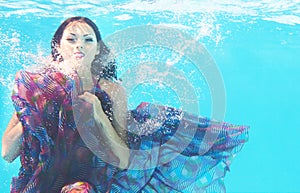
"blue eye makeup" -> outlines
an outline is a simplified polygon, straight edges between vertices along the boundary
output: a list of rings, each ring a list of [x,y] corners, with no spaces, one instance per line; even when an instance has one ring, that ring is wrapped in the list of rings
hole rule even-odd
[[[88,42],[93,42],[94,41],[93,38],[86,38],[85,41]]]

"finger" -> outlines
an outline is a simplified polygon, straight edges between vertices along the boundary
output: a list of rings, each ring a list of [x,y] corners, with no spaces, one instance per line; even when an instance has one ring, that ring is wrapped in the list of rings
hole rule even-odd
[[[81,95],[79,95],[79,98],[87,102],[94,104],[94,103],[98,103],[100,102],[97,97],[93,94],[89,92],[85,92]]]
[[[78,98],[84,100],[84,101],[89,103],[93,103],[93,99],[92,96],[91,97],[88,93],[87,95],[86,92],[83,94],[78,96]]]
[[[89,97],[93,98],[97,98],[93,93],[89,92],[87,92],[87,91],[83,93],[83,95]]]

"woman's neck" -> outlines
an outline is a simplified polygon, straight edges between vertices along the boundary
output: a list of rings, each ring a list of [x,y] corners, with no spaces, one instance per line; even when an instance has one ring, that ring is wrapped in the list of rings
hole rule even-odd
[[[93,88],[94,84],[91,77],[83,77],[85,78],[81,78],[81,82],[83,91],[91,90]]]
[[[79,73],[78,73],[80,80],[81,87],[82,91],[91,91],[95,85],[95,78],[94,80],[93,76],[91,72],[87,72],[83,74]]]

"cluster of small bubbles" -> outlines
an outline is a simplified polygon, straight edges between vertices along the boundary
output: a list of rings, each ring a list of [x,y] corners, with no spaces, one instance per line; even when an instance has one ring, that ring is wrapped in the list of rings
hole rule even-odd
[[[133,13],[140,15],[146,14],[151,16],[152,20],[148,22],[152,24],[157,24],[164,25],[178,29],[193,36],[195,40],[200,40],[204,44],[211,44],[217,45],[221,44],[226,37],[224,36],[227,34],[222,34],[223,27],[221,22],[219,16],[218,10],[212,9],[214,10],[209,9],[212,7],[203,7],[202,2],[193,1],[189,1],[189,3],[184,3],[180,1],[170,3],[162,1],[155,1],[150,4],[146,2],[127,3],[122,6],[121,5],[122,9],[129,10]]]
[[[8,74],[7,76],[6,74],[4,78],[4,75],[1,75],[0,77],[0,81],[3,87],[4,86],[6,88],[7,88],[11,89],[14,83],[13,81],[14,77],[14,75],[12,74]]]
[[[171,129],[167,127],[167,128],[163,130],[163,134],[166,135],[171,133]]]
[[[145,135],[150,135],[156,132],[165,121],[167,117],[166,118],[166,114],[165,110],[159,109],[155,107],[152,105],[150,105],[147,110],[147,114],[149,114],[149,117],[146,118],[142,121],[141,122],[135,121],[135,126],[134,126],[130,128],[130,132],[140,136]]]
[[[117,56],[118,68],[120,77],[124,73],[128,73],[132,68],[137,67],[133,81],[136,86],[132,93],[128,93],[129,99],[129,106],[134,108],[140,102],[144,100],[154,103],[162,104],[175,107],[180,107],[183,101],[190,104],[196,101],[188,101],[188,99],[179,99],[178,94],[173,88],[169,88],[168,85],[164,84],[165,79],[168,78],[175,84],[178,82],[185,81],[187,78],[192,84],[199,101],[207,102],[210,103],[210,92],[206,80],[197,67],[187,58],[183,54],[185,49],[188,49],[189,44],[187,44],[183,47],[181,47],[182,52],[177,52],[177,50],[172,50],[166,47],[156,46],[157,42],[153,41],[150,45],[145,45],[142,47],[134,47]],[[175,68],[183,74],[175,74],[170,71]],[[150,77],[152,77],[151,82],[144,82]],[[187,92],[185,87],[182,87],[182,92]],[[140,65],[145,63],[149,65]],[[206,98],[206,101],[202,100]]]
[[[10,117],[13,109],[13,107],[11,99],[11,94],[14,82],[15,73],[14,69],[20,64],[18,60],[17,59],[19,55],[20,49],[19,47],[20,43],[20,36],[17,32],[8,30],[4,31],[3,32],[1,28],[0,31],[0,50],[1,54],[0,61],[0,87],[1,93],[0,98],[1,96],[1,107],[7,109],[2,111],[3,112],[3,116],[8,117]]]
[[[16,71],[23,69],[30,71],[35,71],[41,68],[41,62],[45,60],[42,58],[43,52],[39,52],[38,54],[34,54],[29,51],[25,51],[24,45],[22,44],[20,32],[14,31],[13,29],[9,29],[6,33],[0,33],[0,50],[3,55],[0,60],[1,64],[1,75],[0,73],[1,84],[5,87],[10,90],[12,87],[13,81]]]

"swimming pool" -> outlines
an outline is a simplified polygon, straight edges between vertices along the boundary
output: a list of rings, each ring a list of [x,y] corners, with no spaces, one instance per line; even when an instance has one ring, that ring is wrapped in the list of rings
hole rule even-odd
[[[27,66],[44,57],[50,52],[50,41],[54,31],[62,20],[70,16],[77,15],[87,16],[95,21],[100,28],[103,37],[108,39],[117,32],[126,30],[134,26],[146,26],[152,24],[158,24],[180,30],[202,44],[213,58],[222,79],[226,94],[226,111],[224,119],[228,122],[250,125],[251,129],[249,141],[235,159],[225,179],[226,186],[228,192],[300,192],[300,187],[297,182],[300,170],[299,163],[300,157],[297,153],[300,143],[297,137],[300,133],[299,129],[298,116],[300,90],[296,88],[300,78],[299,56],[300,52],[300,1],[280,1],[225,1],[217,2],[213,1],[179,0],[175,1],[151,0],[121,0],[113,2],[101,0],[96,3],[89,1],[82,3],[75,1],[25,1],[21,3],[16,1],[1,2],[0,15],[1,19],[0,36],[0,81],[0,105],[2,109],[0,116],[0,132],[2,136],[13,109],[10,98],[12,80],[16,71]],[[119,68],[120,76],[137,61],[143,52],[143,63],[164,62],[169,58],[169,62],[179,65],[186,62],[185,67],[189,66],[188,60],[178,60],[178,53],[174,55],[170,49],[161,48],[162,55],[158,57],[145,46],[142,50],[129,50],[126,56],[120,55],[120,61],[126,61],[126,65]],[[184,74],[191,79],[196,97],[200,99],[201,113],[210,117],[212,102],[212,95],[209,90],[210,85],[205,79],[205,72],[201,79],[201,73],[197,75]],[[149,85],[145,83],[142,95],[136,94],[141,92],[138,87],[133,93],[130,104],[134,106],[142,99],[180,106],[181,102],[173,104],[178,93],[172,94],[172,87],[168,92],[168,86],[154,86],[158,90],[169,93],[167,97],[155,94]],[[1,159],[1,165],[0,188],[1,192],[8,192],[11,177],[17,174],[19,166],[18,159],[10,165]],[[174,41],[183,39],[175,37]]]

